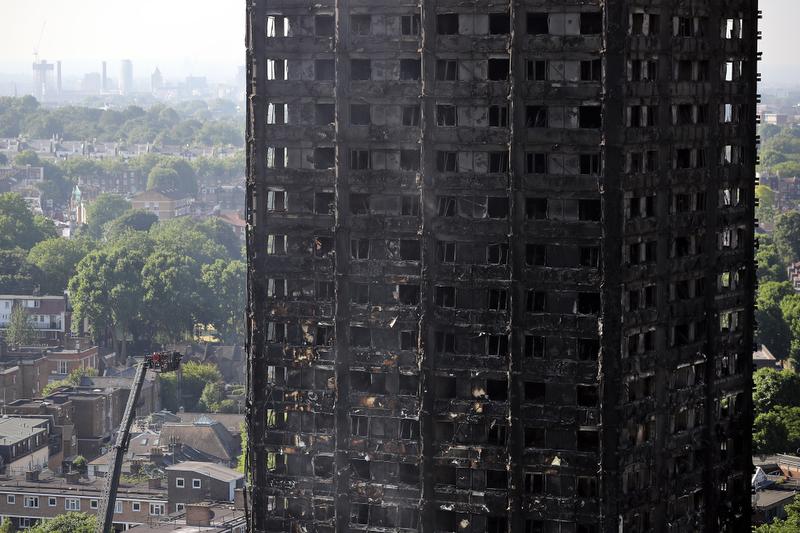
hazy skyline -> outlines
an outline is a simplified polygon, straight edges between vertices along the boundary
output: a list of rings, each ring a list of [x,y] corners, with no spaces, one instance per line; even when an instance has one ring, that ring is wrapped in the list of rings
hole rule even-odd
[[[59,0],[3,0],[5,17],[0,17],[0,74],[28,74],[42,26],[46,22],[39,49],[39,56],[50,61],[62,60],[65,77],[79,77],[86,72],[99,70],[101,60],[109,61],[109,76],[117,78],[120,59],[131,59],[134,63],[134,76],[140,79],[148,76],[157,65],[166,77],[182,77],[190,74],[205,75],[224,80],[232,78],[238,65],[244,65],[245,0],[138,0],[131,2],[100,0],[81,0],[74,2]],[[800,3],[796,0],[760,0],[764,16],[761,25],[763,37],[760,46],[764,59],[760,65],[765,83],[800,82],[795,76],[800,65],[796,25],[800,17]]]

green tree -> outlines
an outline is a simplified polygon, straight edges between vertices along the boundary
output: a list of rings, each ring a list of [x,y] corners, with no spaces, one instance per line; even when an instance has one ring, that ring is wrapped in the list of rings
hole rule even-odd
[[[15,529],[13,524],[11,520],[7,518],[3,518],[0,522],[0,533],[14,533]]]
[[[797,363],[800,363],[800,294],[793,294],[783,298],[780,304],[781,309],[784,319],[788,325],[791,333],[791,340],[789,357]]]
[[[30,294],[39,289],[43,276],[42,272],[34,265],[27,261],[27,253],[20,248],[6,249],[0,248],[0,294]]]
[[[8,344],[19,347],[29,345],[35,340],[35,332],[30,322],[28,314],[20,304],[16,303],[12,309],[10,320],[6,333],[6,339]]]
[[[223,384],[219,382],[214,383],[207,383],[202,392],[198,405],[202,411],[209,412],[219,412],[220,404],[225,398],[225,393]]]
[[[242,246],[241,242],[236,234],[231,227],[217,218],[209,218],[197,225],[197,229],[203,233],[226,250],[228,257],[235,259],[241,259]]]
[[[121,236],[128,231],[137,231],[144,232],[149,231],[151,227],[157,223],[158,219],[157,215],[145,210],[141,210],[131,209],[107,224],[105,228],[105,234],[107,239],[112,240]]]
[[[171,168],[160,166],[152,168],[148,176],[147,185],[147,190],[156,190],[162,192],[173,191],[177,191],[181,190],[180,178],[177,172]]]
[[[212,324],[227,342],[234,343],[242,343],[244,336],[244,327],[246,291],[246,265],[241,261],[230,261],[218,260],[210,265],[204,265],[202,271],[202,279],[207,289],[207,304]]]
[[[52,223],[40,216],[34,216],[21,196],[15,193],[0,194],[0,249],[10,249],[16,247],[28,250],[41,240],[56,236],[55,228]]]
[[[142,270],[152,251],[152,244],[146,234],[131,232],[120,239],[109,243],[101,249],[90,253],[77,264],[75,276],[70,280],[69,287],[73,305],[75,324],[87,318],[94,328],[96,338],[102,332],[111,330],[115,342],[115,349],[119,349],[123,358],[127,356],[127,337],[142,319],[143,303],[145,297],[142,276]]]
[[[792,333],[789,325],[784,318],[780,304],[784,298],[794,293],[792,286],[789,282],[781,282],[767,281],[760,284],[756,300],[757,305],[756,312],[756,319],[759,325],[757,337],[757,341],[767,346],[778,358],[783,359],[789,356],[792,338]]]
[[[200,264],[209,264],[218,259],[227,259],[228,256],[224,247],[209,237],[208,233],[204,231],[198,222],[187,217],[182,217],[160,222],[151,229],[150,234],[157,249],[173,252],[190,257]]]
[[[36,152],[32,150],[23,150],[14,157],[14,162],[16,166],[24,167],[28,165],[33,166],[40,166],[41,162]]]
[[[74,275],[77,263],[94,249],[94,243],[86,238],[65,239],[61,238],[52,238],[37,243],[28,254],[27,260],[42,272],[42,278],[41,291],[47,294],[59,294],[66,290],[70,278]]]
[[[78,512],[71,512],[58,515],[53,518],[41,522],[32,528],[27,529],[25,533],[95,533],[97,526],[97,516]]]
[[[776,219],[774,235],[775,242],[779,251],[787,263],[800,259],[800,212],[792,211],[779,215]]]
[[[762,454],[783,453],[789,451],[789,435],[781,413],[773,411],[757,415],[754,421],[753,428],[753,445],[756,453]]]
[[[757,277],[760,282],[773,281],[787,281],[788,279],[785,265],[784,264],[777,245],[769,239],[764,237],[759,237],[759,247],[756,253],[756,259],[758,263]]]
[[[753,374],[753,398],[754,410],[756,414],[764,414],[779,406],[800,406],[800,375],[788,370],[779,371],[764,367]]]
[[[193,411],[197,409],[203,392],[207,384],[222,382],[222,376],[215,365],[198,363],[190,361],[181,367],[182,380],[182,405],[186,411]],[[180,406],[177,401],[177,373],[160,374],[159,379],[161,384],[162,398],[162,403],[166,409],[176,412]]]
[[[99,195],[95,201],[88,206],[87,210],[88,226],[87,231],[93,238],[98,239],[102,236],[104,225],[115,219],[123,214],[131,208],[130,203],[119,195],[104,193]]]
[[[141,271],[143,294],[142,302],[147,311],[147,318],[156,334],[156,338],[162,342],[176,342],[184,339],[192,332],[201,302],[200,291],[200,266],[193,258],[173,251],[158,249],[148,257]]]
[[[238,459],[237,466],[236,470],[242,473],[246,473],[248,445],[247,429],[245,423],[240,423],[241,451],[241,453]]]

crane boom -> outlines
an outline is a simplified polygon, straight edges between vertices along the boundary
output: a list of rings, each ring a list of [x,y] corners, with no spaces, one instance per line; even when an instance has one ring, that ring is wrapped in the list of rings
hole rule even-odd
[[[161,372],[177,370],[182,355],[176,352],[171,353],[159,352],[146,357],[137,366],[132,388],[129,394],[118,434],[112,450],[113,459],[112,468],[107,474],[101,496],[98,512],[98,524],[97,533],[110,533],[113,529],[113,518],[117,491],[125,452],[127,448],[136,405],[138,401],[146,374],[148,368]]]

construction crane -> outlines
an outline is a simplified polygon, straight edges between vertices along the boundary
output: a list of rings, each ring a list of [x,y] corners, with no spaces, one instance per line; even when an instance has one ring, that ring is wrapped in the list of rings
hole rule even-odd
[[[41,31],[33,52],[34,58],[34,64],[39,63],[39,51],[43,35],[45,30],[47,20],[45,19],[42,25]]]
[[[118,434],[112,450],[112,469],[108,472],[99,504],[97,533],[111,533],[113,529],[113,519],[116,497],[124,456],[127,449],[136,406],[148,368],[158,373],[173,372],[179,369],[182,356],[179,352],[157,352],[146,356],[137,366],[132,388],[130,391]]]

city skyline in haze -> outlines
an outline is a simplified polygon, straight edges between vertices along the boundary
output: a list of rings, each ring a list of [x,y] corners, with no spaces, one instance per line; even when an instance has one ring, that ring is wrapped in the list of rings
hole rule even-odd
[[[0,17],[0,76],[29,75],[34,51],[38,45],[39,57],[51,62],[62,61],[65,79],[79,78],[86,72],[99,72],[102,60],[108,62],[109,76],[117,78],[121,59],[131,59],[134,64],[134,79],[147,79],[157,66],[166,79],[178,79],[191,75],[207,76],[214,81],[230,81],[236,74],[237,68],[245,63],[244,34],[245,2],[238,0],[138,0],[134,2],[107,2],[103,0],[82,0],[78,2],[64,2],[60,0],[4,0],[5,12],[12,16]],[[800,3],[795,0],[761,0],[761,9],[765,13],[760,28],[764,37],[759,45],[764,57],[759,67],[766,85],[778,85],[797,82],[795,72],[800,66],[797,48],[796,20],[800,19]]]

